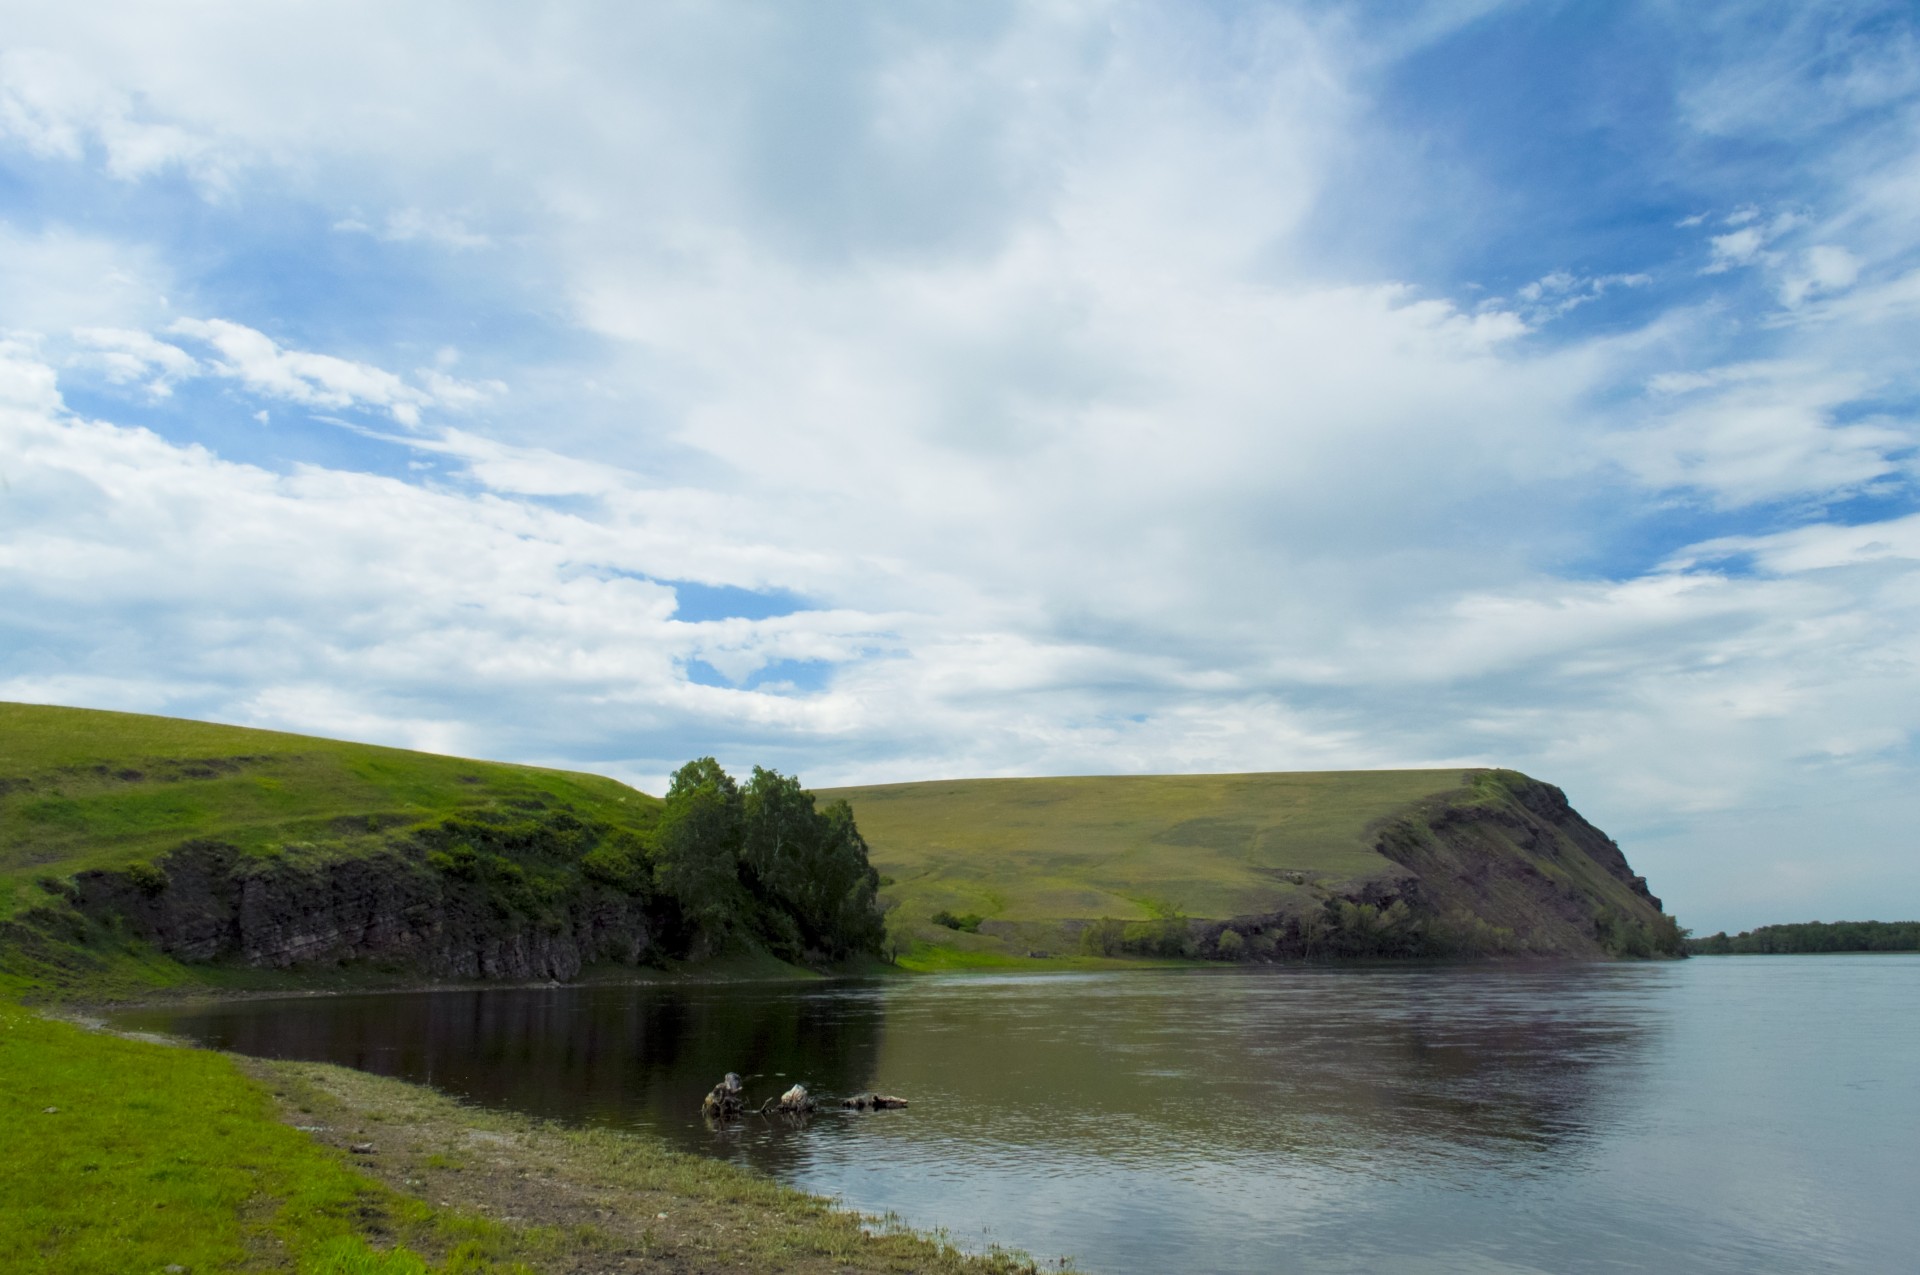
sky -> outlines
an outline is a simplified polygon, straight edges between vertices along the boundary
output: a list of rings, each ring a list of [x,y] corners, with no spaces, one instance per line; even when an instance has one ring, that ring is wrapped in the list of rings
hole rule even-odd
[[[1696,932],[1790,920],[1920,916],[1920,17],[1909,3],[1405,2],[497,4],[4,2],[0,33],[0,698],[158,713],[609,773],[654,792],[689,757],[780,768],[812,786],[949,777],[1501,765],[1558,783]]]

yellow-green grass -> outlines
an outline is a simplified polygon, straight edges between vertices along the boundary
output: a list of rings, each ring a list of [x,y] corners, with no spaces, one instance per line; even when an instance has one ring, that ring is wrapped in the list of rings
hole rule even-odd
[[[1272,912],[1318,890],[1391,872],[1394,866],[1371,847],[1379,823],[1433,794],[1458,790],[1470,774],[1456,769],[1383,771],[959,780],[830,789],[818,795],[849,800],[878,870],[891,881],[882,890],[893,932],[911,945],[902,961],[934,969],[993,964],[993,959],[1040,949],[1059,957],[1060,922],[1101,918],[1140,922],[1174,914],[1213,919]],[[982,933],[956,932],[930,922],[937,911],[1001,922]]]
[[[169,718],[71,708],[0,703],[0,920],[35,900],[35,879],[138,862],[194,838],[215,838],[249,851],[289,851],[371,845],[393,829],[479,808],[569,808],[585,818],[632,824],[649,822],[659,802],[610,778]]]
[[[227,1056],[110,1037],[0,1004],[0,1130],[5,1130],[0,1173],[0,1269],[56,1275],[107,1272],[298,1270],[323,1275],[365,1271],[396,1275],[419,1270],[421,1254],[447,1269],[472,1272],[527,1269],[501,1259],[508,1247],[505,1229],[483,1219],[459,1217],[395,1193],[349,1168],[338,1154],[274,1119],[271,1095],[241,1075]]]

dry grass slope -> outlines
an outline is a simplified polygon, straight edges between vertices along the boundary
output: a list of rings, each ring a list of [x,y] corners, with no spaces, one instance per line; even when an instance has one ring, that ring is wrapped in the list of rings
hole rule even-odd
[[[1468,776],[1458,769],[1222,775],[957,780],[823,790],[820,797],[849,800],[879,870],[894,881],[882,893],[896,934],[985,958],[1061,944],[1066,934],[1059,922],[1105,917],[1140,921],[1174,912],[1198,919],[1277,911],[1304,893],[1393,872],[1395,867],[1372,849],[1375,826],[1426,797],[1459,790]],[[956,933],[929,920],[940,911],[986,918],[981,934]]]

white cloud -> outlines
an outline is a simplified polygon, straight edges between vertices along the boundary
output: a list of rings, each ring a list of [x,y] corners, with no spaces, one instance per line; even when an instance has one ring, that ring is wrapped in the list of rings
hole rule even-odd
[[[1652,283],[1652,275],[1643,272],[1619,273],[1600,276],[1579,276],[1565,270],[1556,270],[1521,287],[1516,293],[1529,323],[1538,324],[1552,321],[1616,288],[1640,288]]]
[[[1807,249],[1802,257],[1801,269],[1787,278],[1782,284],[1780,292],[1782,302],[1789,307],[1797,306],[1811,296],[1836,293],[1851,287],[1860,275],[1862,261],[1845,248],[1826,244],[1817,244]]]
[[[117,384],[143,380],[149,393],[163,397],[170,393],[174,382],[202,373],[201,364],[183,350],[141,331],[110,328],[81,328],[74,331],[74,337],[85,350],[80,361],[98,366]]]
[[[1855,379],[1792,364],[1752,365],[1654,379],[1651,389],[1662,399],[1685,393],[1685,400],[1652,424],[1616,435],[1612,443],[1621,462],[1643,482],[1660,488],[1693,488],[1723,507],[1803,497],[1826,498],[1848,494],[1902,470],[1901,455],[1915,444],[1912,430],[1882,416],[1840,421],[1836,410],[1863,397],[1865,386]]]
[[[169,333],[212,346],[218,357],[206,367],[210,373],[238,380],[257,393],[310,406],[334,408],[379,408],[404,426],[419,426],[421,409],[434,405],[459,409],[474,406],[506,390],[501,382],[469,383],[456,380],[436,370],[421,370],[425,388],[410,384],[397,375],[370,364],[317,353],[286,349],[260,331],[225,320],[179,319],[168,327]],[[201,366],[180,352],[193,369]],[[153,340],[150,348],[164,344]]]
[[[402,208],[389,213],[378,230],[356,215],[333,223],[333,230],[351,233],[371,234],[387,242],[401,243],[427,241],[458,250],[471,250],[495,246],[493,237],[471,228],[463,217],[445,212],[431,212],[417,208]]]
[[[1703,273],[1719,273],[1735,267],[1751,264],[1757,259],[1766,240],[1764,232],[1756,227],[1748,226],[1741,229],[1712,237],[1710,243],[1712,260]]]
[[[129,94],[110,86],[89,69],[65,57],[41,49],[16,47],[0,53],[0,136],[21,143],[33,154],[69,160],[83,160],[90,145],[101,148],[106,172],[123,180],[136,180],[177,166],[213,189],[225,184],[228,161],[211,140],[174,124],[140,119]]]

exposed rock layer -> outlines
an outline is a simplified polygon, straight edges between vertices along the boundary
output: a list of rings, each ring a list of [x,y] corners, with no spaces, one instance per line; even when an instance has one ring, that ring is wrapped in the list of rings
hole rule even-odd
[[[490,979],[571,979],[590,961],[639,962],[652,952],[654,928],[641,902],[607,888],[585,885],[569,897],[551,901],[536,917],[505,908],[482,884],[460,881],[432,869],[416,846],[400,845],[369,855],[305,862],[249,859],[221,842],[193,842],[170,853],[145,872],[88,871],[74,877],[74,902],[83,913],[99,919],[118,918],[134,936],[185,962],[234,961],[263,968],[369,959],[399,964],[433,976]]]
[[[1614,955],[1644,942],[1677,948],[1677,930],[1615,842],[1574,810],[1558,787],[1509,771],[1481,772],[1459,791],[1438,794],[1379,824],[1373,848],[1389,863],[1376,875],[1333,888],[1330,899],[1385,910],[1399,905],[1425,935],[1412,950],[1381,954],[1443,954],[1502,953],[1584,958]],[[1315,919],[1295,909],[1208,926],[1201,944],[1214,949],[1223,930],[1270,935],[1280,955],[1312,955],[1316,941],[1337,953],[1341,935],[1318,933]]]

